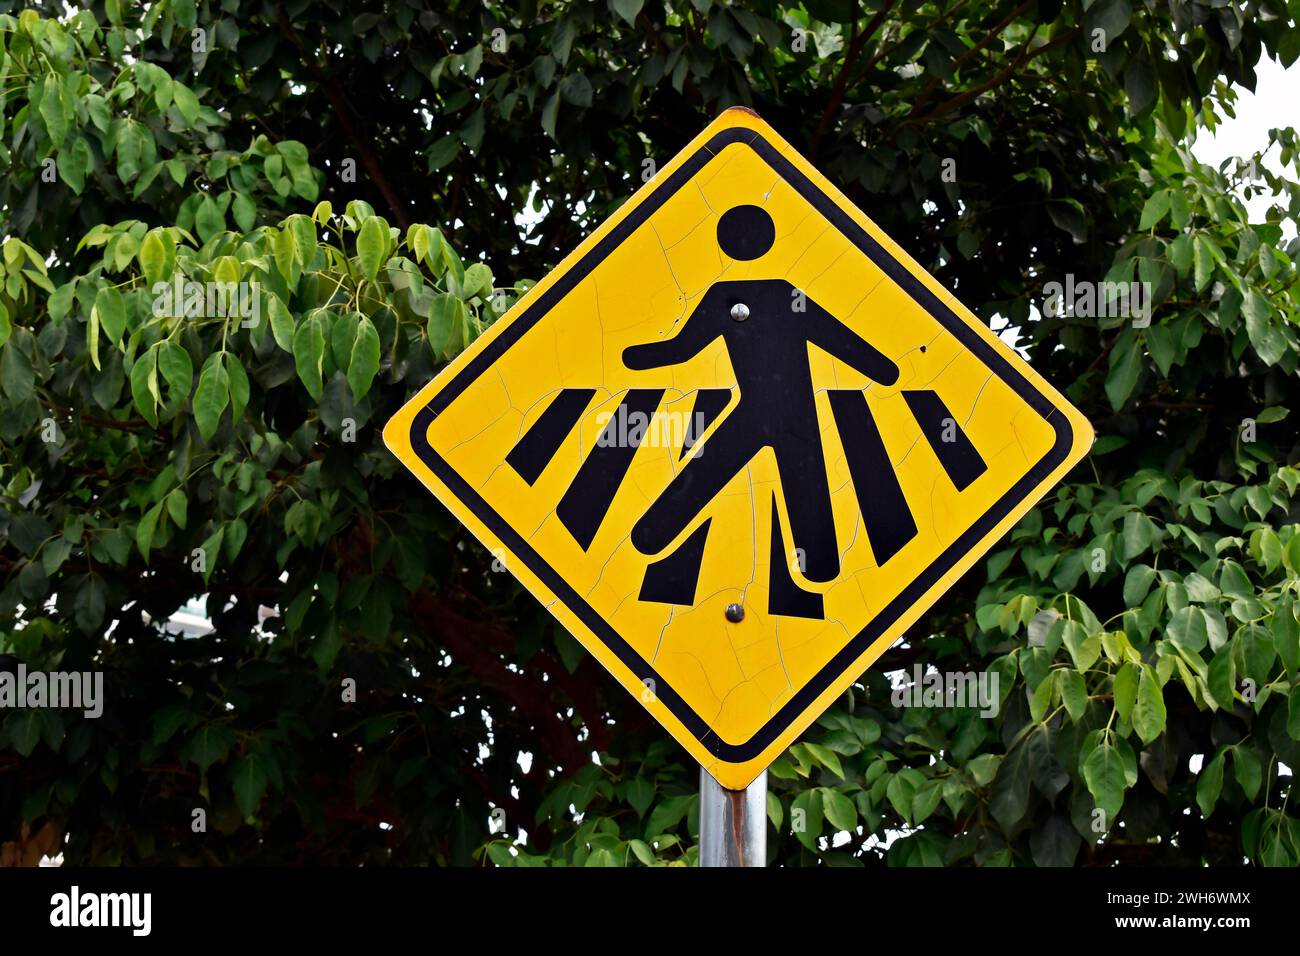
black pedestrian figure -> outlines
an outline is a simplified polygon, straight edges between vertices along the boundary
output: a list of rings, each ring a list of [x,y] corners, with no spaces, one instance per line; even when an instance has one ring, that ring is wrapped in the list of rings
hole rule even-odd
[[[684,363],[720,337],[724,339],[740,392],[738,403],[696,456],[692,457],[632,529],[631,541],[642,554],[661,552],[765,446],[774,450],[795,546],[803,552],[803,574],[814,583],[834,580],[839,572],[839,555],[807,349],[810,342],[884,386],[894,385],[900,372],[894,363],[783,278],[719,281],[710,287],[673,339],[628,347],[622,354],[629,369],[645,370]],[[734,260],[755,260],[770,251],[776,230],[769,213],[755,205],[739,205],[724,212],[717,225],[718,246]]]

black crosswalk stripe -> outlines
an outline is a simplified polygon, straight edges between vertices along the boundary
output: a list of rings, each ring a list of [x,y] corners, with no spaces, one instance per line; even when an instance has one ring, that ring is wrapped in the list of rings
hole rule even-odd
[[[712,519],[705,520],[676,550],[665,557],[649,565],[645,572],[639,598],[643,602],[690,606],[694,604],[700,569],[709,529]]]
[[[828,395],[873,556],[878,566],[882,566],[917,534],[917,527],[864,394],[861,390],[831,390]]]
[[[696,393],[694,405],[686,431],[680,458],[685,458],[702,435],[719,415],[730,401],[732,390],[727,388],[712,388],[708,389],[699,389]]]
[[[962,491],[987,470],[986,464],[939,396],[932,390],[904,390],[903,397],[941,465],[958,490]]]
[[[557,395],[506,457],[506,462],[530,485],[534,484],[585,411],[596,391],[590,388],[565,388]]]
[[[628,435],[618,435],[619,428],[643,416],[647,423],[658,407],[664,393],[663,389],[631,389],[626,393],[620,408],[610,420],[596,446],[582,463],[577,474],[562,498],[557,510],[558,517],[584,551],[590,546],[612,503],[640,443],[629,439],[636,434],[644,438],[644,432],[630,431]]]

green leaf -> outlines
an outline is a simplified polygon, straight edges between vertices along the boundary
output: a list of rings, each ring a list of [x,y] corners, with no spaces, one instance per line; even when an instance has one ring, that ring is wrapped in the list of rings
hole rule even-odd
[[[126,326],[126,312],[124,299],[116,288],[107,285],[100,287],[91,310],[97,317],[100,326],[114,344],[120,345],[122,335]]]
[[[552,140],[556,140],[555,127],[557,118],[560,95],[557,89],[547,100],[543,106],[540,116],[540,123],[543,129]]]
[[[857,812],[851,800],[838,790],[831,788],[821,788],[824,816],[836,830],[853,832],[857,825]]]
[[[655,789],[653,783],[643,776],[635,776],[626,782],[626,797],[629,803],[636,811],[639,818],[643,816],[653,800]]]
[[[1064,625],[1063,641],[1072,658],[1076,669],[1082,673],[1088,671],[1101,655],[1100,634],[1089,636],[1085,627],[1077,621],[1069,621]]]
[[[235,741],[235,735],[231,730],[221,725],[213,724],[206,724],[190,737],[180,754],[183,758],[193,763],[204,773],[216,762],[224,758]]]
[[[1047,209],[1049,216],[1057,227],[1069,233],[1076,243],[1082,243],[1086,241],[1088,232],[1086,212],[1082,204],[1077,199],[1071,198],[1048,200]]]
[[[1090,37],[1093,30],[1100,30],[1108,45],[1115,44],[1117,40],[1128,27],[1132,13],[1130,0],[1097,0],[1093,3],[1083,5],[1087,12],[1084,23]]]
[[[93,167],[93,159],[89,146],[83,138],[77,136],[72,143],[59,150],[56,166],[60,177],[76,195],[80,195],[84,189],[86,173]]]
[[[179,528],[184,529],[187,523],[188,501],[186,494],[182,489],[176,488],[164,500],[169,515],[175,525]]]
[[[62,145],[69,129],[71,108],[66,99],[62,84],[56,74],[50,73],[45,76],[39,107],[39,112],[47,133],[56,149]]]
[[[155,745],[164,743],[169,740],[183,727],[187,728],[193,725],[197,719],[193,712],[186,706],[182,704],[168,704],[153,714],[153,732],[150,740]]]
[[[1020,744],[1013,747],[999,765],[992,787],[990,803],[990,812],[1004,830],[1011,830],[1024,816],[1028,806],[1030,782],[1029,771],[1029,752],[1026,746]]]
[[[986,786],[991,782],[1002,759],[999,754],[982,754],[971,759],[966,768],[977,786],[982,787]]]
[[[329,356],[337,368],[345,372],[349,366],[351,359],[352,347],[358,332],[361,315],[355,312],[344,312],[334,316],[329,333]]]
[[[1287,352],[1287,343],[1279,328],[1272,321],[1273,309],[1270,303],[1253,288],[1247,292],[1241,308],[1245,316],[1248,335],[1253,346],[1260,359],[1268,365],[1276,365]]]
[[[225,220],[223,211],[216,201],[209,195],[204,195],[195,214],[195,227],[201,240],[206,242],[225,229]]]
[[[268,297],[268,306],[271,329],[276,344],[286,352],[293,353],[293,341],[295,333],[295,323],[292,315],[278,296],[273,294]]]
[[[1199,654],[1208,645],[1208,630],[1206,613],[1199,607],[1189,605],[1174,613],[1166,630],[1166,636],[1178,647]]]
[[[1139,607],[1149,592],[1156,575],[1155,571],[1151,566],[1138,564],[1131,567],[1126,575],[1123,590],[1123,597],[1126,607]]]
[[[1101,740],[1086,754],[1081,769],[1087,786],[1096,806],[1102,809],[1108,822],[1112,822],[1116,819],[1123,804],[1125,790],[1136,781],[1136,772],[1130,773],[1121,747],[1126,747],[1121,740],[1114,744],[1108,735],[1103,735]]]
[[[1169,258],[1179,277],[1183,278],[1188,275],[1192,265],[1193,247],[1193,242],[1191,234],[1183,233],[1178,236],[1171,244],[1169,248]]]
[[[158,424],[157,407],[159,400],[157,378],[158,373],[157,364],[158,354],[156,348],[151,347],[134,362],[130,375],[130,383],[133,400],[145,419],[152,427],[157,428]]]
[[[322,320],[319,315],[313,315],[298,326],[293,339],[293,352],[297,373],[313,400],[319,400],[323,390],[322,372],[325,347],[325,338],[322,326]]]
[[[823,805],[821,792],[818,788],[801,792],[791,804],[791,823],[795,836],[804,847],[813,852],[817,852],[817,842],[822,830],[823,816]]]
[[[663,799],[655,808],[648,818],[645,831],[647,836],[655,836],[673,831],[687,815],[696,796],[691,795],[685,795]]]
[[[1177,357],[1177,345],[1170,330],[1162,326],[1152,326],[1145,331],[1144,338],[1148,351],[1159,369],[1162,375],[1167,377]]]
[[[427,324],[427,333],[431,351],[435,357],[442,357],[447,353],[452,340],[452,331],[459,328],[464,305],[461,300],[451,294],[441,293],[435,296]]]
[[[224,538],[225,530],[225,525],[222,525],[201,544],[200,548],[204,554],[205,568],[203,575],[205,583],[209,580],[212,573],[215,569],[217,561]]]
[[[842,779],[845,775],[838,756],[828,748],[821,745],[810,743],[803,744],[810,755],[821,765]]]
[[[29,709],[21,712],[7,724],[9,735],[15,751],[22,757],[29,757],[40,739],[42,711],[35,709]]]
[[[653,866],[657,861],[653,851],[644,841],[637,839],[628,840],[628,845],[632,852],[639,862],[646,866]]]
[[[54,294],[48,299],[48,310],[50,318],[56,322],[62,322],[71,310],[77,284],[75,280],[63,284],[57,288]]]
[[[1129,662],[1122,666],[1113,678],[1112,690],[1114,710],[1121,719],[1126,722],[1130,720],[1139,689],[1140,677],[1139,665]]]
[[[290,287],[296,286],[300,272],[299,252],[294,232],[291,228],[286,227],[278,231],[273,239],[274,255],[278,271],[284,276]]]
[[[1083,677],[1078,671],[1062,668],[1056,671],[1057,686],[1063,703],[1072,721],[1077,722],[1082,719],[1086,711],[1088,700],[1086,685]]]
[[[190,88],[179,82],[174,82],[172,90],[173,103],[181,114],[188,126],[192,127],[199,115],[200,105],[195,94]]]
[[[1236,672],[1234,656],[1229,649],[1215,654],[1208,666],[1206,682],[1212,704],[1220,709],[1229,711],[1233,708],[1236,683]]]
[[[86,576],[85,583],[77,592],[74,615],[77,626],[86,633],[94,633],[103,622],[106,611],[106,587],[100,575],[91,574]]]
[[[641,10],[644,4],[644,0],[610,0],[610,7],[617,15],[630,25],[634,25],[637,16]]]
[[[920,825],[934,812],[943,796],[943,782],[938,780],[931,780],[917,789],[913,798],[911,810],[911,820],[914,825]]]
[[[180,345],[173,341],[163,341],[159,347],[157,361],[158,367],[168,385],[173,400],[182,401],[189,396],[193,383],[193,364],[188,352]]]
[[[228,379],[232,420],[238,422],[242,417],[250,395],[250,386],[247,376],[239,359],[232,353],[225,353],[224,366]]]
[[[1249,801],[1254,801],[1258,796],[1263,780],[1263,774],[1261,762],[1256,753],[1247,746],[1237,745],[1230,748],[1232,756],[1235,777]]]
[[[465,299],[469,299],[477,295],[487,298],[492,289],[493,278],[491,270],[484,263],[475,263],[466,268],[462,294]]]
[[[230,382],[221,353],[212,353],[205,362],[200,373],[193,400],[194,417],[201,436],[206,441],[216,432],[221,417],[230,401]]]
[[[1198,234],[1193,239],[1193,253],[1195,284],[1196,291],[1201,292],[1208,286],[1212,277],[1216,258],[1216,248],[1204,235]]]
[[[1141,668],[1137,697],[1132,713],[1132,725],[1144,744],[1149,744],[1164,732],[1167,714],[1161,686],[1153,668],[1144,664]]]
[[[160,231],[152,230],[145,237],[141,245],[138,257],[148,285],[152,286],[162,279],[167,257],[165,244]]]
[[[158,521],[162,512],[163,502],[159,502],[148,510],[138,524],[136,530],[136,543],[147,564]]]
[[[1198,776],[1196,791],[1196,801],[1204,817],[1208,818],[1218,800],[1222,790],[1224,763],[1224,754],[1221,752],[1203,766]]]
[[[0,357],[0,388],[15,404],[24,403],[31,399],[34,393],[35,374],[30,359],[21,346],[17,338],[12,338],[3,347]]]
[[[1270,623],[1274,646],[1276,652],[1287,672],[1294,679],[1300,672],[1300,626],[1295,617],[1293,603],[1289,599],[1280,603],[1273,615]],[[1300,533],[1292,538],[1292,546],[1300,541]],[[1300,696],[1300,694],[1293,694],[1293,699]]]
[[[1170,209],[1171,199],[1171,191],[1166,188],[1148,198],[1143,208],[1138,229],[1143,230],[1150,229],[1163,219]]]
[[[1300,30],[1284,30],[1278,42],[1278,56],[1284,68],[1290,68],[1300,57]]]
[[[239,228],[245,232],[251,232],[256,224],[256,206],[252,198],[242,192],[237,192],[232,203],[232,213]]]
[[[1136,384],[1141,370],[1141,355],[1135,338],[1125,335],[1117,343],[1104,388],[1113,409],[1118,412],[1124,407]]]
[[[237,518],[223,525],[223,542],[224,554],[228,561],[235,561],[247,538],[248,531],[246,522],[241,518]]]
[[[371,281],[375,280],[386,258],[389,236],[389,230],[385,221],[380,217],[370,217],[363,223],[356,240],[358,260],[364,276]]]
[[[249,755],[235,762],[231,769],[231,775],[236,802],[242,815],[246,818],[253,815],[260,803],[268,783],[268,779],[259,758]]]
[[[1190,220],[1191,212],[1186,191],[1180,187],[1171,188],[1170,221],[1175,229],[1182,230],[1187,226]]]
[[[380,343],[377,330],[369,318],[362,316],[352,347],[351,358],[347,373],[347,379],[355,400],[359,402],[363,399],[370,389],[379,366],[380,354]]]

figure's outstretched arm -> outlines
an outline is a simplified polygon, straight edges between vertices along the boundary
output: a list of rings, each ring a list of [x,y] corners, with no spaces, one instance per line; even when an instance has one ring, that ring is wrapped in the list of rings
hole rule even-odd
[[[706,294],[687,318],[675,336],[666,340],[631,346],[625,349],[622,354],[623,363],[628,369],[645,370],[683,363],[698,354],[720,334],[718,324],[711,321],[712,296]]]
[[[808,304],[809,317],[814,321],[809,322],[809,340],[824,350],[880,384],[887,386],[893,385],[898,380],[899,370],[895,363],[863,339],[847,326],[809,299]]]

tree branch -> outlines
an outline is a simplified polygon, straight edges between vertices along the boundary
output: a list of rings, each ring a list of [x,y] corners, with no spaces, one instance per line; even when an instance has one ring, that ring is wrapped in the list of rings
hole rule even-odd
[[[393,215],[403,229],[412,224],[410,214],[385,176],[378,158],[370,144],[370,134],[365,130],[363,122],[356,116],[342,89],[334,79],[320,67],[309,54],[285,13],[281,9],[277,20],[280,32],[298,49],[301,61],[324,91],[334,109],[340,125],[349,142],[358,153],[364,168],[379,190]]]
[[[1037,3],[1037,0],[1025,0],[995,26],[978,42],[969,49],[953,63],[952,72],[956,73],[967,62],[985,48],[996,38],[1016,19]],[[937,75],[926,87],[914,103],[908,115],[917,115],[933,96],[943,79]]]
[[[905,122],[919,124],[931,121],[946,114],[1007,81],[1022,67],[1041,55],[1057,48],[1072,39],[1079,31],[1080,27],[1074,27],[1059,37],[1034,50],[1029,49],[1035,31],[1021,48],[1021,52],[1010,65],[987,81],[946,101],[927,113],[916,117],[909,117]]]
[[[849,48],[838,72],[829,101],[821,116],[809,148],[809,157],[810,161],[815,159],[822,141],[828,132],[843,101],[848,82],[850,72],[860,56],[864,47],[894,7],[896,0],[887,0],[861,33],[857,33],[857,17],[855,12]]]

